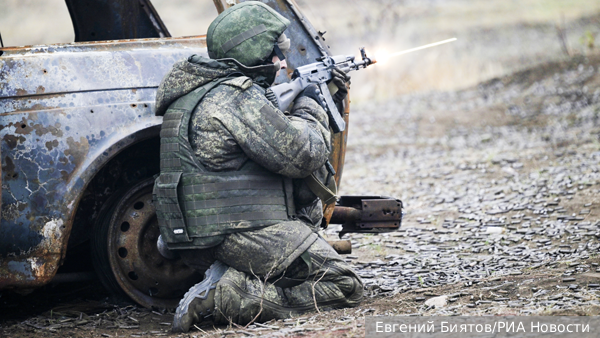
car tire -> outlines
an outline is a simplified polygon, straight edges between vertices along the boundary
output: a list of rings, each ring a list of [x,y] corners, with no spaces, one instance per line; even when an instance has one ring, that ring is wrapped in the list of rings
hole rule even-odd
[[[160,254],[156,246],[159,230],[155,210],[152,199],[153,178],[147,178],[116,192],[103,205],[93,229],[91,248],[94,267],[102,284],[112,293],[126,295],[138,304],[148,308],[175,308],[180,299],[191,286],[202,280],[202,275],[184,264],[180,258],[167,259]]]

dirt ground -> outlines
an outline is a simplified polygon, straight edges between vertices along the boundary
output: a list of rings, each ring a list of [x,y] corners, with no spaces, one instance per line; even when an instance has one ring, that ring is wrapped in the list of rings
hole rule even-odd
[[[364,315],[516,315],[531,314],[554,315],[600,315],[600,302],[595,288],[600,281],[598,240],[600,236],[599,178],[600,161],[600,57],[595,56],[545,64],[507,77],[491,80],[464,91],[418,94],[368,106],[360,105],[354,108],[342,194],[380,194],[401,197],[406,205],[401,232],[379,236],[350,235],[355,249],[348,259],[365,279],[366,301],[358,308],[310,313],[298,318],[253,324],[247,327],[202,325],[183,335],[170,334],[172,313],[146,309],[109,296],[97,283],[50,285],[25,296],[2,292],[0,330],[3,337],[44,337],[249,336],[359,337],[364,335]],[[444,242],[445,234],[411,243],[411,233],[433,231],[450,235],[446,249],[452,249],[463,259],[484,254],[467,266],[477,267],[488,261],[485,249],[501,248],[510,255],[511,248],[531,249],[544,236],[518,237],[528,231],[530,222],[534,231],[536,226],[563,229],[562,234],[543,241],[549,246],[576,248],[564,254],[559,250],[542,248],[534,259],[505,271],[499,268],[488,275],[437,285],[412,283],[419,271],[407,270],[394,277],[384,272],[399,257],[418,262],[418,247],[424,250],[432,243]],[[480,244],[477,232],[489,232],[488,228],[499,228],[500,237],[487,237]],[[448,296],[447,305],[431,307],[425,304],[430,298]],[[521,204],[506,205],[515,198],[532,198]],[[375,277],[378,273],[370,267],[383,266],[383,278]],[[401,280],[406,281],[388,289],[383,285]],[[325,235],[335,237],[334,228]],[[536,187],[535,192],[529,193],[530,186]],[[569,181],[562,186],[565,175]],[[535,207],[544,202],[545,208]]]

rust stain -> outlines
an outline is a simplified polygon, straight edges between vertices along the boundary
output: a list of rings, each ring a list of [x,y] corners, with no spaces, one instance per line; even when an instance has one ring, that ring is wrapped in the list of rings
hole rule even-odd
[[[48,133],[56,137],[63,137],[63,132],[61,129],[61,124],[57,122],[54,126],[50,125],[45,127],[41,124],[36,124],[31,121],[26,120],[24,116],[20,122],[12,123],[5,125],[0,126],[0,131],[6,127],[15,126],[15,134],[27,135],[31,133],[34,129],[37,136],[41,136]],[[37,108],[48,108],[37,105],[36,109]],[[24,138],[23,139],[19,139],[22,143],[25,139]]]
[[[61,170],[60,172],[62,180],[66,182],[67,181],[69,181],[69,177],[70,177],[68,172],[64,170]]]
[[[15,172],[15,167],[14,163],[10,157],[6,156],[5,155],[5,160],[6,166],[2,167],[2,171],[5,175],[5,179],[8,180],[12,180],[17,178],[19,174]]]
[[[25,137],[21,136],[9,135],[8,134],[3,137],[4,140],[11,150],[15,148],[19,142],[21,144],[26,140]]]
[[[335,178],[338,189],[340,186],[344,163],[349,125],[350,102],[348,94],[344,101],[344,120],[346,124],[346,128],[343,132],[332,135],[332,146],[333,150],[330,155],[330,161],[336,172]],[[330,220],[333,215],[334,209],[334,204],[330,205],[324,205],[324,213],[325,227],[329,224]]]
[[[73,137],[67,137],[67,144],[69,148],[64,151],[65,156],[73,156],[75,160],[84,159],[87,154],[89,150],[89,142],[85,137],[81,136],[79,142],[76,142]]]
[[[22,118],[22,121],[15,124],[15,133],[17,134],[21,134],[25,135],[30,134],[33,129],[27,122],[28,121],[24,118]],[[10,123],[9,126],[11,125]]]
[[[46,127],[40,124],[34,124],[32,125],[33,127],[36,131],[36,135],[41,136],[49,132],[54,136],[57,137],[61,137],[63,136],[63,132],[61,129],[61,124],[57,122],[54,126],[50,125]]]
[[[59,144],[57,140],[53,140],[45,143],[46,147],[50,152],[53,148],[58,147]]]
[[[83,135],[77,143],[72,136],[67,139],[67,144],[69,148],[64,151],[64,154],[68,157],[73,156],[69,159],[76,167],[65,177],[64,173],[61,170],[62,179],[66,181],[70,181],[72,177],[78,170],[83,163],[89,151],[89,142]]]
[[[134,77],[142,76],[131,81],[131,86],[141,86],[127,93],[127,97],[134,96],[147,100],[148,93],[156,84],[155,73],[160,75],[167,63],[173,62],[190,48],[197,50],[206,46],[205,36],[195,37],[160,39],[136,39],[65,44],[61,45],[5,48],[1,51],[24,63],[13,62],[16,68],[10,70],[23,81],[14,81],[12,86],[0,86],[0,96],[8,100],[8,111],[3,111],[0,123],[2,147],[2,177],[9,186],[5,193],[14,193],[9,204],[3,205],[3,231],[7,220],[16,231],[4,233],[17,235],[2,242],[7,245],[8,256],[0,257],[0,289],[6,287],[27,288],[41,286],[50,281],[64,256],[79,201],[79,194],[86,184],[86,177],[80,177],[82,169],[90,155],[91,148],[103,146],[103,142],[108,142],[103,128],[87,127],[96,122],[106,123],[111,126],[116,121],[81,118],[75,115],[55,114],[48,109],[79,108],[79,104],[94,95],[84,91],[88,88],[101,89],[107,88],[102,77],[92,84],[78,72],[67,74],[71,68],[81,66],[87,67],[95,62],[98,52],[106,51],[129,57],[132,50],[144,49],[139,62],[152,62],[158,65],[140,75],[135,67],[120,69],[118,74],[135,71]],[[160,49],[168,56],[157,63],[149,55],[153,49]],[[59,54],[68,53],[77,56],[82,55],[77,53],[91,53],[81,63]],[[128,123],[147,116],[137,115],[137,117],[119,116],[118,121]],[[61,189],[66,181],[73,184],[67,196]],[[38,54],[42,58],[56,59],[58,63],[35,61]],[[84,90],[81,102],[72,93]],[[132,107],[148,108],[147,104],[135,102]],[[108,100],[99,104],[105,107],[111,105]],[[131,88],[117,83],[118,89]],[[137,53],[133,59],[137,64]],[[86,116],[90,109],[85,108]],[[101,87],[92,87],[100,83]],[[93,167],[89,171],[99,170]]]
[[[16,202],[17,203],[6,204],[8,205],[3,205],[2,214],[2,218],[8,221],[13,221],[19,217],[19,216],[22,212],[24,210],[29,206],[28,203]]]
[[[302,56],[305,56],[307,54],[307,50],[306,47],[302,45],[298,45],[297,48],[299,52]]]
[[[30,253],[31,257],[27,258],[26,257],[14,258],[9,261],[5,261],[0,267],[0,288],[10,285],[14,285],[16,280],[20,287],[37,287],[49,283],[56,272],[60,255],[48,251],[43,249],[39,249]],[[3,276],[10,276],[8,279]]]

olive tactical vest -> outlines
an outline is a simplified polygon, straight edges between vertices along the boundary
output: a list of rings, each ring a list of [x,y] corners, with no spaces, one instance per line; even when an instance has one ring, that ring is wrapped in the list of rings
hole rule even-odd
[[[160,174],[155,182],[153,194],[161,236],[170,249],[208,248],[219,244],[226,234],[256,229],[279,223],[295,217],[291,180],[282,176],[268,171],[250,160],[239,171],[219,172],[209,172],[195,156],[188,139],[189,122],[193,111],[205,94],[219,84],[233,78],[220,78],[202,86],[177,100],[170,105],[164,116],[160,134]]]

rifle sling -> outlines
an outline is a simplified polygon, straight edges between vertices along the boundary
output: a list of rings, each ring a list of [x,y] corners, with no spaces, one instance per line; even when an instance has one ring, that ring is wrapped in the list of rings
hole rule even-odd
[[[337,192],[337,188],[334,180],[330,180],[330,187],[328,187],[321,182],[314,173],[304,179],[310,190],[322,200],[323,204],[327,205],[335,202],[337,198],[336,194]]]

